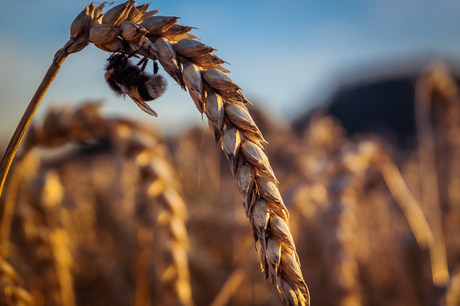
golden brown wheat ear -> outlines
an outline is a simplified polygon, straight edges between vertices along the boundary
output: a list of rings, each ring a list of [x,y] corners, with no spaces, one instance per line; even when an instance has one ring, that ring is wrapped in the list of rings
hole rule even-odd
[[[2,258],[0,258],[0,304],[10,306],[18,305],[25,306],[33,305],[33,301],[31,296],[29,292],[25,290],[22,286],[24,282],[15,269],[6,261]]]
[[[102,14],[105,3],[96,8],[93,2],[85,8],[72,23],[70,30],[70,40],[56,53],[55,58],[17,128],[8,147],[0,168],[2,178],[0,188],[2,188],[7,172],[17,148],[39,102],[68,54],[78,52],[91,42],[103,51],[123,53],[131,56],[138,54],[154,61],[158,60],[169,75],[184,89],[188,90],[199,111],[207,116],[210,128],[216,140],[220,144],[229,162],[230,169],[236,180],[243,199],[243,203],[254,233],[254,237],[260,246],[260,258],[265,275],[276,288],[284,305],[308,305],[310,299],[308,289],[303,279],[295,246],[288,225],[289,215],[277,187],[278,182],[268,160],[265,150],[266,142],[245,106],[249,102],[242,93],[239,86],[225,73],[229,71],[221,66],[225,62],[212,53],[215,49],[195,40],[195,36],[187,33],[193,28],[176,24],[178,17],[154,16],[158,11],[146,11],[148,5],[134,6],[134,0],[130,0],[114,7]],[[144,111],[155,114],[139,96],[139,87],[147,84],[136,84],[137,88],[128,88],[128,94]],[[113,81],[113,89],[119,86]],[[107,73],[114,73],[113,69]]]
[[[63,227],[60,215],[63,190],[58,173],[52,169],[39,172],[40,162],[34,152],[28,152],[16,165],[8,190],[7,199],[13,198],[8,203],[17,214],[8,216],[16,222],[6,222],[9,226],[13,224],[12,237],[8,237],[10,231],[2,227],[4,231],[2,246],[5,255],[11,253],[9,257],[14,267],[18,269],[25,280],[26,288],[31,291],[31,305],[54,305],[75,306],[75,301],[71,269],[73,265],[73,258],[70,252],[70,242],[68,233]]]
[[[166,147],[154,130],[128,120],[103,118],[99,112],[100,104],[84,104],[75,110],[64,107],[50,110],[41,126],[32,128],[25,142],[26,154],[13,169],[13,175],[8,187],[7,199],[14,194],[17,211],[13,228],[10,247],[13,251],[14,266],[20,268],[36,304],[55,305],[99,305],[108,303],[114,305],[146,305],[150,304],[169,305],[192,305],[187,253],[188,239],[185,227],[186,210],[174,172],[168,160]],[[19,186],[12,183],[19,176]]]

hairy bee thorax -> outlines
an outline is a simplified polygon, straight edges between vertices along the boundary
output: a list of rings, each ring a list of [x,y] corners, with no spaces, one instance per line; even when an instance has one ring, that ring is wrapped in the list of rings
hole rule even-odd
[[[155,73],[158,70],[154,64],[154,75],[144,71],[148,59],[142,59],[139,63],[142,67],[132,64],[129,58],[129,55],[121,53],[115,53],[108,58],[108,63],[106,66],[105,78],[110,88],[119,96],[123,96],[127,95],[145,112],[153,116],[157,116],[156,112],[151,109],[146,103],[146,101],[151,101],[161,96],[164,92],[166,88],[166,82],[162,76]]]

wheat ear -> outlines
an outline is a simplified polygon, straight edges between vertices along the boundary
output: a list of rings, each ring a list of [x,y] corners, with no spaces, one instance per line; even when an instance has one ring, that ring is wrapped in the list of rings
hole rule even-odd
[[[248,102],[241,92],[239,87],[220,69],[223,61],[211,62],[218,57],[211,53],[214,49],[190,38],[184,38],[173,45],[175,51],[164,57],[162,53],[158,53],[160,63],[172,58],[181,63],[183,67],[182,76],[178,83],[182,80],[198,110],[208,118],[210,128],[216,140],[221,146],[224,153],[228,160],[230,169],[238,185],[239,190],[243,197],[243,204],[252,227],[255,240],[260,243],[260,258],[265,275],[277,289],[280,297],[285,305],[308,305],[310,299],[308,289],[303,279],[293,239],[288,226],[289,215],[277,186],[278,182],[272,169],[265,151],[266,142],[244,104]],[[158,38],[155,43],[159,42],[170,43],[164,38]],[[202,59],[207,55],[210,60]]]
[[[282,302],[287,305],[308,305],[310,299],[308,289],[303,278],[293,240],[288,225],[288,213],[277,187],[277,181],[265,152],[265,140],[251,117],[244,104],[249,102],[242,93],[239,86],[226,75],[227,70],[221,66],[225,62],[212,53],[215,49],[189,37],[182,38],[191,28],[182,26],[184,30],[175,35],[169,32],[177,17],[165,18],[154,20],[152,16],[141,23],[150,33],[146,36],[158,51],[154,54],[146,48],[141,49],[139,53],[158,60],[171,77],[183,88],[187,88],[190,95],[200,113],[206,115],[209,121],[209,126],[217,142],[221,144],[222,149],[228,160],[230,169],[237,182],[240,191],[243,197],[243,203],[254,233],[255,240],[260,242],[260,256],[265,275],[277,289]],[[162,20],[171,20],[170,24],[165,25]]]
[[[323,215],[324,233],[325,231],[324,244],[324,258],[327,269],[326,272],[329,288],[330,300],[333,304],[342,305],[363,305],[363,290],[359,278],[356,231],[358,226],[356,216],[358,209],[359,197],[362,192],[362,184],[363,178],[369,167],[369,161],[367,155],[369,155],[369,146],[362,145],[354,150],[343,150],[337,157],[336,172],[329,184],[327,195],[329,204]]]
[[[136,210],[138,245],[138,253],[135,267],[136,275],[135,305],[141,305],[150,304],[152,276],[150,272],[153,258],[155,258],[154,270],[159,283],[158,298],[154,301],[162,305],[193,305],[191,293],[187,251],[188,247],[188,238],[185,226],[186,208],[179,191],[178,183],[174,176],[174,172],[166,157],[166,148],[152,131],[137,123],[125,120],[104,119],[99,112],[100,104],[85,103],[74,111],[67,108],[55,109],[49,112],[41,129],[32,129],[26,140],[25,145],[26,150],[36,146],[51,148],[73,142],[91,143],[95,141],[101,143],[110,143],[120,152],[124,159],[132,161],[137,167],[139,174],[138,189],[136,193]]]
[[[69,306],[75,305],[75,301],[72,283],[73,279],[70,271],[73,261],[69,248],[69,240],[68,233],[63,229],[59,213],[63,192],[58,173],[50,169],[45,175],[38,171],[40,164],[35,152],[29,152],[15,165],[13,176],[21,184],[20,188],[8,186],[8,197],[12,196],[12,192],[18,194],[14,198],[20,195],[18,209],[18,217],[22,224],[22,229],[28,246],[28,250],[21,250],[20,258],[27,258],[28,269],[22,269],[29,273],[27,281],[33,295],[34,303],[42,301],[46,304]],[[30,184],[24,197],[22,187],[26,184]],[[15,238],[22,235],[15,234]],[[38,296],[39,301],[35,300]]]
[[[101,49],[108,51],[119,51],[127,45],[119,42],[129,42],[129,48],[153,60],[158,60],[166,71],[183,89],[187,88],[191,97],[200,113],[206,115],[211,129],[217,142],[221,144],[223,150],[229,162],[230,169],[237,182],[243,197],[243,203],[253,229],[255,240],[260,242],[260,256],[265,275],[277,289],[282,302],[287,305],[308,305],[310,299],[308,289],[303,278],[293,240],[288,225],[289,215],[278,190],[276,178],[267,157],[265,150],[266,141],[247,110],[244,104],[249,102],[242,93],[239,86],[226,75],[227,70],[221,66],[225,62],[212,53],[215,49],[200,42],[188,33],[192,28],[175,24],[179,17],[154,16],[145,18],[145,13],[142,17],[129,19],[142,21],[139,26],[134,26],[135,30],[144,28],[148,32],[146,36],[123,35],[123,27],[117,32],[117,28],[129,18],[124,16],[140,10],[133,5],[133,1],[129,1],[112,9],[104,15],[102,25],[91,29],[90,40]],[[114,33],[121,33],[122,39]],[[106,18],[108,26],[103,25]]]
[[[205,69],[194,63],[193,58],[187,58],[180,48],[176,46],[176,50],[180,55],[180,61],[183,65],[183,79],[188,90],[199,111],[207,116],[210,128],[216,140],[220,144],[229,164],[230,169],[238,185],[239,190],[242,195],[244,208],[252,226],[255,240],[260,242],[260,258],[265,275],[277,289],[280,297],[285,305],[308,305],[310,299],[308,289],[303,279],[293,239],[288,226],[289,215],[277,186],[278,182],[272,169],[265,151],[266,142],[244,104],[248,102],[242,94],[238,86],[223,72],[217,68]]]
[[[22,287],[24,282],[20,276],[17,272],[7,261],[0,257],[0,305],[13,306],[17,305],[26,306],[33,306],[33,300],[31,294],[26,290]]]
[[[148,5],[134,6],[134,0],[130,0],[112,8],[102,15],[103,4],[96,8],[92,2],[76,17],[71,26],[71,39],[56,55],[49,74],[45,76],[43,88],[38,91],[41,98],[68,54],[78,52],[91,42],[104,51],[143,55],[153,60],[158,60],[166,71],[183,89],[187,88],[199,111],[207,116],[216,139],[220,144],[229,161],[231,171],[238,183],[247,215],[252,226],[255,240],[260,242],[260,256],[265,275],[276,287],[283,303],[287,305],[308,305],[310,299],[308,289],[304,281],[294,243],[288,225],[288,213],[277,187],[277,181],[264,150],[265,140],[252,119],[244,104],[249,102],[241,92],[240,88],[224,73],[229,71],[221,66],[225,62],[212,53],[215,49],[193,39],[195,36],[187,33],[193,28],[176,24],[178,17],[154,16],[158,11],[146,11]],[[9,167],[24,132],[35,111],[26,112],[18,127],[18,137],[13,136],[1,166],[2,188]],[[36,109],[40,99],[32,100],[29,108]]]
[[[150,264],[155,257],[154,271],[160,284],[158,302],[162,305],[181,305],[188,306],[193,305],[191,293],[187,251],[188,247],[188,238],[185,226],[186,210],[185,204],[177,190],[177,184],[171,167],[157,148],[153,150],[148,147],[137,144],[136,152],[132,157],[138,167],[141,179],[138,194],[136,211],[139,221],[139,238],[146,235],[150,232],[150,249],[151,257],[147,259]],[[144,280],[151,276],[145,275]]]
[[[73,264],[73,258],[69,249],[70,242],[68,233],[63,229],[60,214],[60,207],[64,194],[64,190],[58,173],[54,170],[48,170],[44,179],[45,181],[42,192],[41,204],[44,211],[46,224],[47,224],[50,247],[52,252],[52,260],[59,285],[56,289],[59,290],[59,299],[57,302],[64,306],[76,306],[71,269]]]

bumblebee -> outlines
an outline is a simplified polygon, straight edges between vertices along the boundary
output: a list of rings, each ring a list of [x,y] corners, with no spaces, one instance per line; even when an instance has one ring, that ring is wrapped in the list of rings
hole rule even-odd
[[[161,96],[164,92],[166,88],[166,82],[162,76],[157,74],[158,66],[154,64],[154,75],[144,71],[148,59],[141,60],[143,63],[142,67],[132,64],[128,55],[119,53],[111,55],[108,59],[108,63],[105,68],[106,71],[105,76],[106,81],[110,88],[119,96],[123,96],[127,95],[146,113],[153,116],[157,116],[157,113],[148,106],[146,102],[153,100]]]

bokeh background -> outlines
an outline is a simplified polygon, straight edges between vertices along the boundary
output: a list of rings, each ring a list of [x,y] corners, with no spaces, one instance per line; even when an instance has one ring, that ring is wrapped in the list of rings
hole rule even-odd
[[[254,106],[249,110],[269,144],[267,154],[281,184],[279,188],[291,213],[290,226],[314,305],[424,305],[455,306],[460,302],[460,99],[458,84],[460,56],[460,2],[451,0],[305,1],[158,1],[150,5],[162,15],[180,16],[179,23],[200,28],[191,32],[205,43],[217,49],[216,55],[230,63],[231,76]],[[154,119],[141,111],[130,99],[117,98],[104,82],[104,68],[108,54],[91,45],[67,58],[34,117],[33,131],[26,138],[27,149],[18,154],[1,201],[3,220],[11,221],[11,235],[0,227],[0,285],[3,289],[0,302],[46,305],[279,305],[279,298],[267,288],[236,185],[225,159],[190,97],[168,76],[168,92],[149,104],[160,116]],[[67,41],[72,20],[89,3],[82,1],[30,1],[2,1],[0,15],[0,153],[5,148],[21,116],[57,50]],[[9,216],[6,207],[15,207]]]

